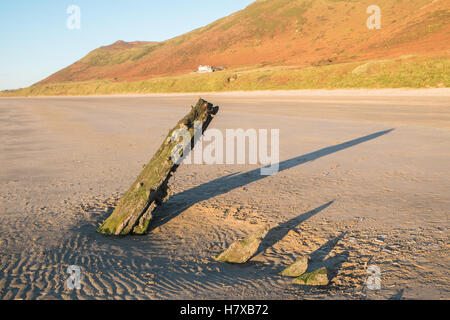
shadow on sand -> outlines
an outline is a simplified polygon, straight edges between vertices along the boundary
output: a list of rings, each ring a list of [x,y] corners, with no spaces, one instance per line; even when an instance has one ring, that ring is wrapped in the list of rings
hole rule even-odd
[[[345,238],[346,232],[341,232],[339,235],[329,240],[309,255],[309,259],[307,272],[313,271],[322,267],[326,267],[328,271],[328,277],[330,281],[336,276],[341,267],[344,262],[348,261],[349,252],[345,251],[332,257],[326,258],[333,250],[336,246],[338,242]],[[269,230],[268,234],[264,237],[258,250],[252,258],[256,256],[264,253],[264,251],[271,247],[286,236],[290,230],[293,230],[303,222],[330,206],[335,201],[331,201],[310,211],[306,212],[275,227]],[[294,256],[293,259],[299,258],[299,256]],[[282,271],[286,266],[277,271]]]
[[[232,190],[263,179],[268,177],[260,174],[260,168],[242,173],[238,172],[218,178],[190,189],[184,191],[173,196],[162,206],[157,208],[154,213],[154,217],[150,225],[149,230],[150,231],[168,222],[196,203],[203,201],[228,192]],[[283,161],[279,162],[279,172],[289,169],[334,153],[374,139],[389,133],[395,128],[387,130],[381,131],[355,139],[339,144],[320,149],[316,151],[303,155]],[[171,204],[177,204],[172,207]]]
[[[328,271],[328,277],[330,281],[337,276],[337,274],[341,267],[344,262],[348,261],[349,256],[349,252],[347,251],[342,252],[332,257],[325,259],[342,239],[346,236],[346,232],[342,232],[342,233],[328,241],[312,253],[310,255],[310,263],[307,272],[310,272],[317,269],[322,267],[326,267]]]
[[[294,229],[302,223],[313,216],[317,214],[331,205],[335,201],[331,201],[314,209],[304,213],[276,226],[276,227],[270,229],[266,236],[264,237],[258,250],[255,254],[255,256],[263,252],[274,245],[281,240],[287,235],[289,231]]]

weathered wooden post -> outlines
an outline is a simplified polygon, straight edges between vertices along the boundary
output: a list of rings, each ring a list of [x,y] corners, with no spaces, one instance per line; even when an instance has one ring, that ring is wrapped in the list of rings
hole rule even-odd
[[[171,130],[156,153],[142,171],[132,185],[126,192],[119,201],[114,211],[103,223],[97,230],[99,233],[111,235],[144,234],[152,217],[152,213],[156,206],[160,205],[168,199],[168,182],[170,178],[179,166],[172,158],[172,153],[174,149],[179,143],[177,139],[173,139],[172,136],[176,130],[181,129],[188,130],[191,138],[190,143],[184,151],[188,152],[193,149],[196,142],[194,134],[194,122],[201,122],[201,132],[204,132],[217,112],[219,108],[204,100],[200,99],[197,103],[185,117],[179,121],[177,125]]]

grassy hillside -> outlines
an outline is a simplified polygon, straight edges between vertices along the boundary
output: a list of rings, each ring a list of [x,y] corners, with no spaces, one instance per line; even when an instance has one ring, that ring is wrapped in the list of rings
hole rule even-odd
[[[367,7],[373,4],[373,0],[257,0],[244,9],[196,30],[163,42],[137,42],[129,43],[121,41],[96,49],[80,60],[27,89],[19,90],[15,94],[68,94],[130,92],[217,91],[229,90],[321,88],[350,87],[397,87],[448,86],[448,60],[450,49],[450,2],[445,0],[377,0],[382,12],[382,30],[370,30],[366,27]],[[189,74],[200,64],[206,64],[227,67],[226,71],[210,75]]]
[[[405,88],[450,87],[450,58],[443,57],[430,59],[418,56],[403,56],[395,59],[374,60],[363,62],[354,62],[302,68],[294,67],[279,67],[243,68],[207,74],[191,74],[138,81],[126,82],[103,80],[93,80],[74,82],[61,82],[36,85],[25,89],[0,93],[3,96],[67,95],[121,94],[163,93],[176,92],[199,92],[245,90],[267,90],[280,89],[284,90],[301,89],[370,88]]]

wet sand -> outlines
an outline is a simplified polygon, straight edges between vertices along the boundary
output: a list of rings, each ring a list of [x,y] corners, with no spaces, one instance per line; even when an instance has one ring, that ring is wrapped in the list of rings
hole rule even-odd
[[[450,197],[450,89],[432,90],[382,90],[275,92],[200,94],[204,98],[222,108],[210,127],[222,130],[229,128],[280,129],[280,173],[267,177],[259,176],[258,165],[182,165],[171,182],[173,194],[169,201],[157,210],[148,235],[122,238],[108,237],[95,233],[96,227],[111,213],[120,194],[126,190],[159,146],[167,132],[198,98],[198,94],[92,97],[4,98],[0,102],[0,299],[199,299],[215,298],[254,299],[450,299],[449,219]],[[217,263],[213,258],[235,240],[250,233],[264,223],[273,225],[257,255],[243,266]],[[312,288],[292,284],[292,279],[278,277],[277,273],[304,253],[311,256],[310,271],[325,265],[329,271],[330,285],[324,288]],[[68,265],[79,265],[82,271],[81,290],[69,291],[65,286]],[[367,268],[370,264],[381,268],[381,290],[371,291],[366,288]]]

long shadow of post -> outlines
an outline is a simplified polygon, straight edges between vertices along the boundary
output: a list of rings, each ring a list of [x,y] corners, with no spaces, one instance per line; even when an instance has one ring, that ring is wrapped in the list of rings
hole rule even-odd
[[[329,272],[328,276],[330,280],[334,278],[337,274],[342,264],[348,260],[349,255],[349,251],[344,251],[332,257],[325,259],[332,250],[336,247],[337,243],[343,239],[348,232],[341,232],[341,234],[334,238],[328,241],[312,253],[310,255],[310,270],[306,270],[309,272],[321,267],[325,266]]]
[[[289,231],[295,229],[299,225],[313,216],[317,214],[331,205],[335,201],[333,200],[318,207],[293,218],[269,230],[267,234],[263,239],[257,251],[254,256],[258,255],[281,240],[287,235]]]
[[[242,173],[235,173],[218,178],[211,181],[187,190],[175,195],[166,202],[166,205],[158,208],[155,212],[155,216],[149,229],[153,229],[164,224],[174,218],[194,204],[214,197],[218,195],[226,193],[232,190],[263,179],[268,177],[260,174],[260,168]],[[279,172],[292,168],[328,155],[374,139],[389,133],[395,129],[381,131],[355,139],[339,144],[331,146],[300,156],[279,162]],[[177,203],[174,209],[169,208],[171,203]]]
[[[342,240],[348,232],[341,232],[339,235],[331,239],[322,245],[312,253],[310,255],[310,261],[313,262],[321,262],[325,261],[325,257],[334,249],[338,242]]]

